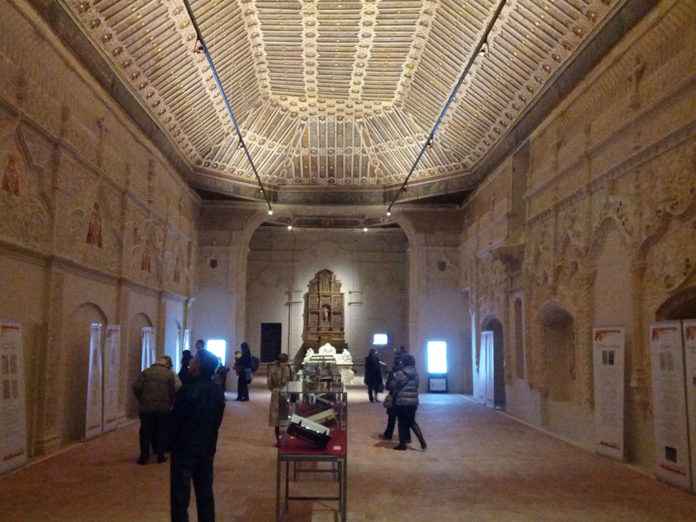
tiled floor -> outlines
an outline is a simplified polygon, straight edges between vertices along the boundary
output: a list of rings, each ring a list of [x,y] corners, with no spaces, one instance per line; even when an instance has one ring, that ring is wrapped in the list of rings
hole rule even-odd
[[[362,394],[354,393],[350,408],[349,487],[349,518],[350,522],[383,521],[407,522],[484,521],[631,521],[696,521],[696,497],[662,484],[619,465],[550,438],[459,396],[423,396],[418,415],[430,446],[427,451],[396,452],[376,437],[385,420],[383,406],[366,402]],[[3,522],[94,521],[168,521],[168,464],[136,466],[137,424],[88,443],[0,480],[0,518]],[[258,390],[249,403],[229,402],[216,461],[216,494],[218,521],[270,522],[274,521],[274,486],[275,458],[271,430],[266,426],[268,394]],[[291,508],[290,522],[335,520],[328,506],[295,503]],[[305,486],[328,487],[325,483]]]

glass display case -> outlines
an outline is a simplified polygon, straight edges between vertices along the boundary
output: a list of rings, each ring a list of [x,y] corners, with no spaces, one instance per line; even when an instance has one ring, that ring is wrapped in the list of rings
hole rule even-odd
[[[280,399],[286,406],[287,418],[284,424],[285,430],[278,444],[276,483],[276,521],[284,520],[290,501],[338,501],[338,514],[341,521],[345,522],[347,515],[347,498],[348,480],[347,465],[348,443],[347,430],[348,424],[347,393],[343,391],[316,392],[296,391],[299,387],[296,381],[280,392]],[[297,476],[304,473],[329,473],[339,485],[335,496],[299,495],[302,483]],[[321,464],[329,465],[329,468],[320,468]]]
[[[280,392],[280,401],[286,414],[281,425],[285,432],[297,438],[306,438],[308,442],[312,443],[317,447],[322,446],[321,441],[327,442],[333,431],[347,432],[347,393],[343,391],[327,391],[319,392],[297,391],[298,386],[291,383]],[[316,434],[313,440],[311,434]]]

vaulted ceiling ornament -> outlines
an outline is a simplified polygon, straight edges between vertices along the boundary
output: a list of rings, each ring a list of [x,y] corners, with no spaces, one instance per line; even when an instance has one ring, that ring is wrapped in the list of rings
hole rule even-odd
[[[402,182],[500,2],[488,0],[191,0],[192,9],[218,68],[222,84],[236,112],[242,134],[263,182],[273,186],[322,186],[325,190],[395,186]],[[203,57],[195,52],[196,35],[182,0],[60,0],[83,31],[180,152],[200,173],[243,182],[254,182],[254,174],[225,115],[225,106]],[[560,71],[627,0],[508,0],[487,41],[487,52],[477,60],[443,122],[437,138],[412,176],[415,181],[467,175],[515,124]]]

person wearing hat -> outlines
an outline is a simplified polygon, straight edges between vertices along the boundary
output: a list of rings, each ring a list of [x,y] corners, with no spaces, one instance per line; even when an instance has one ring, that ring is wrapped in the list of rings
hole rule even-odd
[[[161,463],[166,461],[165,453],[168,417],[173,403],[176,389],[176,382],[175,375],[171,370],[166,356],[162,356],[150,367],[144,370],[133,385],[133,391],[138,401],[141,426],[139,434],[140,448],[140,456],[136,462],[141,465],[148,463],[151,445],[157,455],[157,461]]]

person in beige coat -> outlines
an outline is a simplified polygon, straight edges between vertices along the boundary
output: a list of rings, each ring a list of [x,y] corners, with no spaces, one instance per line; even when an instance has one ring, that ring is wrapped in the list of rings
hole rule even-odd
[[[277,361],[268,367],[268,376],[267,383],[268,387],[271,391],[271,400],[269,410],[269,426],[274,427],[276,439],[277,444],[280,438],[280,421],[286,419],[288,415],[288,404],[286,398],[281,396],[280,392],[293,378],[292,368],[288,363],[288,358],[287,354],[280,354]]]

